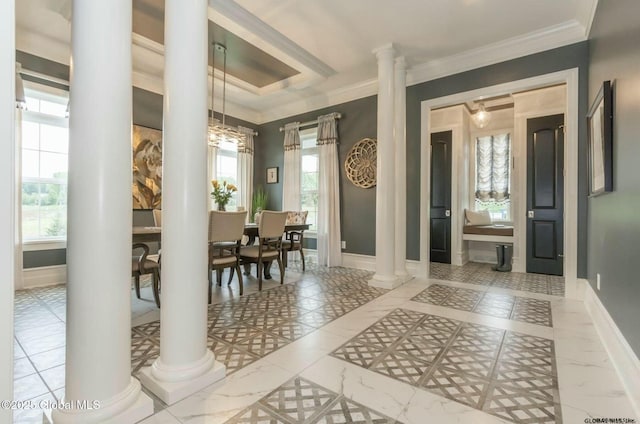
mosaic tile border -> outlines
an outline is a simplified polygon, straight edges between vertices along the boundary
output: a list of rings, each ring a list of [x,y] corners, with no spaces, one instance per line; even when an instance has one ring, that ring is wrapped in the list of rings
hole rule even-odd
[[[553,340],[523,334],[404,309],[395,309],[333,352],[331,356],[434,393],[507,420],[520,423],[561,423],[562,419]]]
[[[458,266],[432,262],[430,265],[430,278],[448,281],[453,281],[479,285],[496,287],[559,296],[564,296],[565,290],[564,277],[558,276],[526,273],[506,272],[499,272],[491,270],[491,264],[475,263],[470,262],[462,266]]]
[[[432,284],[410,300],[417,302],[438,305],[485,315],[514,320],[542,326],[552,327],[552,313],[550,301],[497,293],[483,292],[470,289],[457,288],[441,284]]]

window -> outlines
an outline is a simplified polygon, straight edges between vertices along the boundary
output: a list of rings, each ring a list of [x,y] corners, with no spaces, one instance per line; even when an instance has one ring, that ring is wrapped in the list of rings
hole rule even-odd
[[[238,179],[237,170],[237,145],[234,143],[225,141],[221,141],[219,144],[216,160],[216,174],[215,178],[220,182],[225,181],[230,184],[233,184],[237,186]],[[235,210],[237,205],[237,196],[232,196],[229,202],[226,206],[226,210]]]
[[[319,158],[316,144],[317,132],[317,127],[307,130],[300,131],[301,153],[301,210],[308,210],[307,223],[310,225],[309,230],[313,232],[317,231],[318,193],[318,187]]]
[[[509,132],[504,134],[489,135],[476,138],[475,145],[476,161],[474,206],[476,211],[485,210],[489,211],[494,221],[509,221],[511,205],[510,199],[511,177],[511,141]]]
[[[27,107],[22,116],[22,232],[24,241],[65,239],[67,232],[67,194],[68,148],[69,135],[68,130],[68,121],[66,117],[67,99],[64,97],[30,89],[25,90]]]

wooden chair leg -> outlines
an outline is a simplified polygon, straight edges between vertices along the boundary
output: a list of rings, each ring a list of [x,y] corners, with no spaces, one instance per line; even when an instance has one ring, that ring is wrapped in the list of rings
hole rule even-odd
[[[260,260],[257,265],[257,271],[259,286],[259,291],[263,290],[262,289],[262,269],[264,265],[263,264]]]
[[[139,299],[141,298],[140,289],[140,276],[138,275],[137,274],[134,278],[134,285],[137,298]]]
[[[305,270],[305,261],[304,254],[302,248],[300,250],[301,261],[302,263],[302,267],[303,273]]]
[[[230,285],[232,281],[234,274],[235,268],[231,267],[233,268],[229,268],[229,274],[228,285]],[[237,268],[239,269],[239,265]],[[240,274],[240,272],[237,273]]]
[[[285,268],[288,267],[288,250],[283,249],[281,253],[282,259],[283,264]]]
[[[241,297],[243,294],[243,279],[242,274],[240,270],[240,264],[236,265],[236,269],[238,277],[239,287],[239,291]]]
[[[158,270],[154,270],[152,277],[152,286],[155,302],[158,308],[160,308],[160,276]]]
[[[280,284],[282,285],[284,281],[284,273],[285,271],[283,261],[278,256],[278,262],[280,273]]]
[[[221,287],[222,273],[222,269],[217,269],[216,272],[216,278],[217,284],[220,288]]]
[[[212,266],[211,262],[209,262],[208,267],[208,277],[209,283],[211,286],[212,282]]]

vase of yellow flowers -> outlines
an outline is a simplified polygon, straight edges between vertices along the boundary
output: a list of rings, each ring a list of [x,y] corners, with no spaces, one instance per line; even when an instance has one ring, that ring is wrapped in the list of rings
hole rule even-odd
[[[223,181],[221,185],[217,180],[212,180],[211,182],[213,189],[211,193],[212,198],[214,199],[217,205],[218,211],[225,211],[225,208],[231,197],[233,193],[237,191],[237,187],[234,185]]]

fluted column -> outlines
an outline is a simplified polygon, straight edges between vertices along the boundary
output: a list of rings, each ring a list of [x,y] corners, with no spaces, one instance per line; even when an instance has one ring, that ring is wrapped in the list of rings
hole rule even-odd
[[[131,315],[130,311],[132,223],[131,188],[131,160],[132,72],[131,46],[132,0],[115,0],[108,2],[89,0],[75,0],[73,4],[70,109],[69,172],[68,184],[67,295],[66,377],[64,401],[78,406],[77,401],[100,401],[98,409],[59,409],[52,412],[53,423],[99,423],[106,422],[133,423],[153,413],[152,400],[141,392],[140,383],[131,376],[131,356],[130,345]]]
[[[0,280],[4,283],[0,284],[0,376],[0,399],[13,399],[13,347],[14,343],[13,334],[14,270],[14,256],[15,216],[14,212],[16,175],[15,175],[14,126],[16,98],[15,93],[15,0],[5,0],[0,3],[0,71],[0,78],[3,82],[0,86],[0,140],[4,140],[0,145]],[[0,422],[12,422],[12,411],[8,408],[0,408]]]
[[[406,180],[406,63],[404,57],[399,57],[395,59],[395,80],[394,123],[395,165],[395,275],[402,281],[406,281],[408,274],[406,268],[406,194],[407,187]]]
[[[378,61],[378,92],[377,115],[377,175],[376,198],[376,272],[368,284],[378,287],[392,288],[396,286],[395,265],[395,167],[394,126],[395,111],[394,106],[394,57],[395,53],[392,43],[374,50]]]
[[[214,355],[207,347],[207,238],[208,214],[207,199],[201,194],[207,191],[207,30],[207,0],[165,0],[165,33],[163,190],[163,224],[162,243],[160,356],[151,367],[143,369],[141,376],[143,384],[166,403],[171,404],[225,377],[225,367],[214,360]]]

